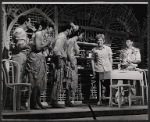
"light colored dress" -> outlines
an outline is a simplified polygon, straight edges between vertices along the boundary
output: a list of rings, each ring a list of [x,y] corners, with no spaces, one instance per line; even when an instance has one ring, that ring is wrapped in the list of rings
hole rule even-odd
[[[27,71],[33,75],[33,79],[29,79],[31,83],[32,87],[34,87],[38,86],[38,87],[41,92],[45,91],[47,84],[47,66],[46,62],[45,57],[42,53],[42,49],[41,51],[37,51],[35,47],[35,50],[33,52],[32,51],[28,57],[27,61],[27,65],[26,69],[29,70]]]

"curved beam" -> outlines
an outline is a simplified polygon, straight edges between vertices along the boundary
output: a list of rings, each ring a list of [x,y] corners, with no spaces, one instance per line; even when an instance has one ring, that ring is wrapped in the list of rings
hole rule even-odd
[[[122,24],[125,28],[126,32],[129,32],[129,28],[127,24],[125,22],[118,18],[119,19],[111,19],[111,21],[106,25],[106,29],[108,29],[111,23],[114,23],[112,22],[117,21]]]

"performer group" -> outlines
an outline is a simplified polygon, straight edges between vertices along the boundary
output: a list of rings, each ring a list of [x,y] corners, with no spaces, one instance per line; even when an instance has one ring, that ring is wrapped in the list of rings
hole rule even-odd
[[[12,55],[12,60],[17,61],[20,66],[20,82],[24,83],[25,82],[31,83],[32,87],[32,90],[30,104],[31,109],[46,109],[46,107],[42,105],[40,97],[43,92],[45,92],[47,85],[47,70],[46,57],[51,53],[51,60],[50,60],[53,65],[54,73],[54,82],[51,93],[51,106],[54,108],[58,108],[71,107],[75,106],[71,101],[71,95],[74,97],[78,87],[78,76],[77,61],[76,56],[80,54],[80,49],[77,42],[84,38],[84,30],[78,25],[76,25],[72,22],[69,23],[61,27],[61,32],[54,38],[54,25],[43,18],[40,22],[37,22],[33,25],[31,25],[31,19],[24,15],[18,18],[18,22],[20,25],[14,30],[13,35],[13,39],[12,37],[14,43],[11,47]],[[96,85],[99,90],[99,85],[98,83],[100,74],[104,74],[106,72],[110,72],[112,69],[112,62],[113,64],[112,55],[112,51],[110,47],[104,45],[105,39],[105,35],[98,33],[95,38],[97,44],[98,45],[91,50],[92,53],[91,60],[92,69],[94,78],[96,78]],[[140,52],[138,48],[133,47],[133,42],[130,38],[126,40],[126,47],[120,51],[120,61],[122,69],[130,70],[134,70],[138,65],[141,61],[141,57]],[[58,101],[59,96],[62,86],[65,91],[66,95],[65,104],[59,104]],[[105,96],[109,96],[109,86],[110,84],[108,80],[101,82],[106,88]],[[27,32],[28,29],[32,29],[34,33],[33,34],[31,39],[28,39]],[[21,102],[21,108],[25,108],[25,100]],[[133,90],[137,86],[133,82]],[[97,102],[99,97],[99,92],[97,92]]]

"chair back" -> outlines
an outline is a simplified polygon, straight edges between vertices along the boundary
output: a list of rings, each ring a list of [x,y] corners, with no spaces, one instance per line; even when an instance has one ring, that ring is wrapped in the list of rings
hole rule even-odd
[[[20,79],[20,67],[18,62],[11,60],[7,59],[3,59],[2,62],[2,70],[4,78],[4,82],[6,86],[9,84],[19,83]]]

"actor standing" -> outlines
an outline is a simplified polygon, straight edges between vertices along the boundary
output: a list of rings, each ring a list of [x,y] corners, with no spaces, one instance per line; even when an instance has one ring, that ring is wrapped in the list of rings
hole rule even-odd
[[[111,48],[105,45],[104,46],[105,38],[104,34],[97,34],[96,37],[97,45],[98,46],[93,49],[92,50],[92,63],[91,61],[92,65],[93,72],[94,78],[96,75],[96,79],[97,93],[97,99],[99,102],[99,79],[101,79],[101,77],[105,77],[103,76],[111,73],[110,72],[112,69],[112,53]],[[102,82],[102,79],[101,82],[102,86],[103,84],[106,88],[105,96],[108,97],[109,97],[109,90],[110,80],[104,80],[104,82]],[[100,104],[98,101],[98,105]]]
[[[46,90],[47,82],[47,67],[45,57],[43,54],[43,50],[45,50],[45,48],[49,48],[50,43],[54,41],[50,39],[45,36],[50,31],[54,28],[52,24],[49,24],[47,20],[41,20],[40,25],[42,28],[42,30],[37,31],[35,34],[35,47],[33,51],[34,52],[31,52],[27,61],[27,68],[29,75],[29,80],[32,86],[31,101],[30,100],[31,109],[38,109],[38,106],[43,109],[45,109],[45,108],[41,103],[40,96],[41,98],[41,93],[42,93]],[[44,42],[46,43],[43,43]]]
[[[77,90],[78,86],[78,75],[77,64],[77,60],[75,56],[78,55],[79,55],[79,47],[77,43],[77,41],[78,41],[82,40],[84,33],[84,31],[80,29],[77,31],[76,31],[68,41],[67,44],[68,49],[67,50],[67,74],[66,78],[67,76],[66,91],[66,100],[65,102],[66,106],[71,107],[75,106],[71,103],[71,90],[73,94],[73,98],[74,98],[76,90]]]

